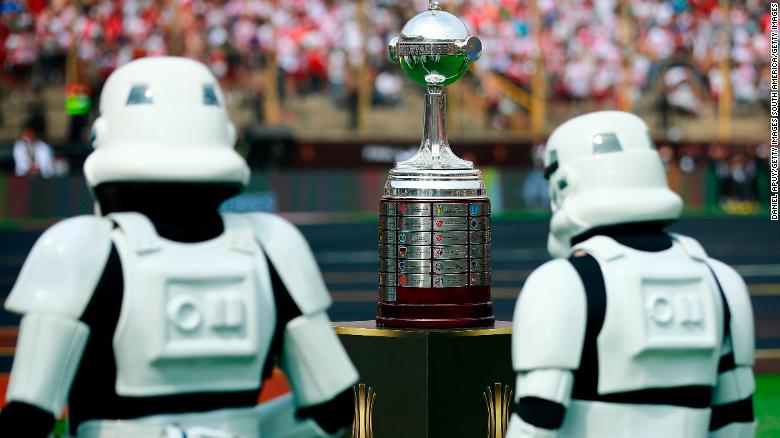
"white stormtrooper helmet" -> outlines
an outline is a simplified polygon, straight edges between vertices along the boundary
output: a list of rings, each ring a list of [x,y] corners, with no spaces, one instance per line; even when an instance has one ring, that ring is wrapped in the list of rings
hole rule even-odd
[[[154,57],[133,61],[116,70],[108,79],[101,94],[100,115],[93,127],[93,144],[95,151],[85,160],[84,171],[90,188],[106,182],[218,182],[248,184],[249,170],[245,161],[234,149],[236,131],[228,116],[222,91],[214,75],[201,63],[186,58],[168,57]]]
[[[673,221],[679,218],[682,208],[682,199],[669,189],[662,160],[654,147],[646,125],[640,118],[630,113],[615,111],[600,111],[573,118],[556,129],[549,138],[545,154],[545,176],[549,179],[552,216],[548,241],[548,252],[554,257],[569,257],[572,238],[594,229],[611,225],[655,221]]]

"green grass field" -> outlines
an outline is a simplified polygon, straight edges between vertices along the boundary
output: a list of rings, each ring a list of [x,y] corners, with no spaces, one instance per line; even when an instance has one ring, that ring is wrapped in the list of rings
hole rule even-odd
[[[755,413],[759,423],[757,437],[762,438],[776,438],[780,437],[780,374],[758,375],[755,382],[757,386],[755,395],[754,404]]]

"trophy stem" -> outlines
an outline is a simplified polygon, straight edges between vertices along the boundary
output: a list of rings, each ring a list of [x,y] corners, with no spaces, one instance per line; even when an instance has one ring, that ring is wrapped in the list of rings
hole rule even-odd
[[[446,133],[447,121],[446,95],[441,86],[430,86],[425,97],[424,121],[422,142],[416,155],[408,160],[398,163],[395,169],[426,169],[430,170],[439,169],[473,169],[473,163],[459,158],[451,150]]]
[[[424,128],[421,147],[425,148],[430,147],[433,163],[440,162],[443,154],[449,152],[449,147],[446,130],[447,126],[447,121],[446,94],[443,93],[440,87],[437,90],[432,87],[425,96]]]

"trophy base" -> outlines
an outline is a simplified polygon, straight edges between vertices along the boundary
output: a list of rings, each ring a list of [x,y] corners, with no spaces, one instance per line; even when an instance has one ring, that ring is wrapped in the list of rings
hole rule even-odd
[[[491,327],[495,321],[491,296],[490,250],[491,246],[490,225],[490,204],[488,198],[400,199],[385,197],[380,202],[379,235],[380,268],[379,277],[379,301],[376,322],[383,327],[436,329],[466,327]]]
[[[489,286],[478,286],[480,287],[442,288],[396,288],[397,301],[393,302],[383,300],[379,301],[376,321],[377,325],[385,327],[412,328],[427,328],[492,327],[495,321]]]

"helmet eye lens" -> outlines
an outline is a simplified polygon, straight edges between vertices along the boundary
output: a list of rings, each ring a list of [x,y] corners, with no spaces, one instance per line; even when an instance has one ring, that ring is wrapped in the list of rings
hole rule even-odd
[[[153,104],[153,93],[148,85],[134,85],[131,89],[126,103],[128,106],[132,105],[149,104]]]
[[[623,150],[621,145],[617,137],[614,133],[601,133],[593,136],[592,142],[593,146],[593,154],[604,154],[608,153],[619,152]]]
[[[216,93],[214,85],[203,85],[203,101],[204,105],[209,106],[220,106],[219,100]]]

